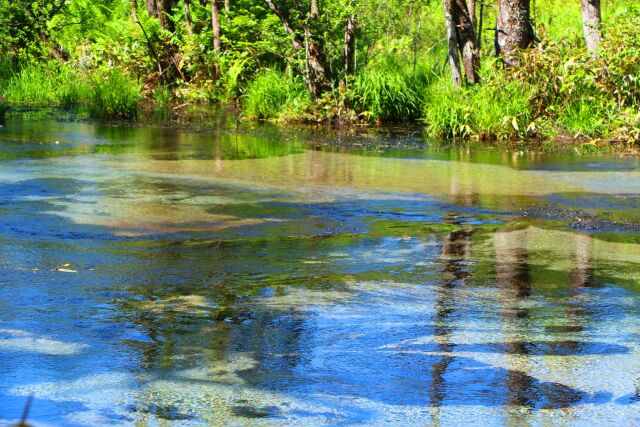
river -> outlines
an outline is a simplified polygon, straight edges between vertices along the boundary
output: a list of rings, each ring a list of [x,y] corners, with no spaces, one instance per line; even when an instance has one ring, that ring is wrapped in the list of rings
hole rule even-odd
[[[155,125],[119,126],[12,115],[0,130],[0,424],[19,420],[28,397],[33,396],[28,420],[35,425],[420,425],[640,425],[640,163],[639,159],[504,147],[497,149],[429,148],[419,133],[361,131],[351,135],[253,125],[198,130]]]

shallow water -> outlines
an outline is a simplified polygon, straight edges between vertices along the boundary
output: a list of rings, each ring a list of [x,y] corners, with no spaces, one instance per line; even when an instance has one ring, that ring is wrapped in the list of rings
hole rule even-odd
[[[36,425],[623,425],[640,424],[640,164],[637,160],[524,151],[485,150],[481,151],[419,149],[421,138],[397,133],[345,136],[259,127],[200,132],[154,126],[129,128],[13,116],[0,131],[0,423],[19,419],[28,395],[34,395],[29,420]]]

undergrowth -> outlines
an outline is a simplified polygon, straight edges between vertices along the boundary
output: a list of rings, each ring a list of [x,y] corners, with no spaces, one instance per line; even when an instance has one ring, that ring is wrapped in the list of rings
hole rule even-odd
[[[284,73],[276,70],[265,70],[260,72],[254,80],[249,83],[246,91],[242,96],[243,113],[250,119],[286,119],[290,117],[300,117],[310,105],[310,99],[304,84],[301,79],[292,78]]]
[[[95,76],[92,81],[91,94],[89,108],[90,115],[95,118],[110,119],[132,119],[137,117],[139,104],[142,98],[140,84],[130,78],[116,69],[112,69],[102,74]]]

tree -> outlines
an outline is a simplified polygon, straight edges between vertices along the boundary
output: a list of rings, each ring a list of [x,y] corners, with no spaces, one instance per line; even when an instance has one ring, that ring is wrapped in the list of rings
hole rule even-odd
[[[213,44],[214,52],[217,56],[221,52],[220,31],[219,11],[218,0],[211,0],[212,29],[213,35]]]
[[[344,71],[346,75],[352,74],[355,70],[355,52],[356,46],[355,42],[356,34],[356,19],[353,14],[349,14],[346,19],[345,25],[343,54],[344,56]]]
[[[598,49],[601,37],[600,27],[601,19],[601,13],[600,0],[582,0],[582,13],[583,29],[585,41],[588,51],[594,54]]]
[[[467,8],[467,4],[462,0],[444,0],[444,7],[445,21],[447,32],[449,61],[451,66],[453,83],[457,86],[461,84],[462,78],[460,67],[460,56],[462,56],[462,62],[467,82],[474,84],[479,81],[478,70],[480,61],[476,38],[475,28],[471,17]]]
[[[305,67],[304,74],[311,96],[316,99],[331,88],[329,72],[325,62],[325,51],[322,38],[317,37],[320,23],[320,12],[318,0],[310,0],[306,6],[302,1],[296,1],[297,11],[285,1],[277,3],[273,0],[265,0],[266,5],[280,20],[286,32],[291,38],[293,48],[297,51],[304,49],[305,57]],[[296,27],[291,17],[290,10],[294,10],[300,16],[299,23]]]
[[[505,66],[509,67],[515,65],[518,61],[515,55],[519,50],[530,48],[536,41],[530,14],[530,0],[498,0],[498,12],[495,36],[495,41],[496,55],[502,56]]]
[[[190,4],[190,0],[183,0],[183,5],[185,17],[185,22],[188,34],[193,36],[193,28],[191,15]]]

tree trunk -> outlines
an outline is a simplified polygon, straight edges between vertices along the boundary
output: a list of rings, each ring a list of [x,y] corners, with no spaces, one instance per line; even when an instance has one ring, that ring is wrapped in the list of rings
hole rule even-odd
[[[221,52],[220,31],[219,13],[218,0],[211,0],[212,27],[213,37],[213,42],[214,52],[217,56]]]
[[[325,62],[324,50],[322,44],[315,39],[314,32],[317,29],[319,17],[319,8],[317,0],[310,0],[308,14],[303,10],[301,2],[298,3],[300,10],[302,16],[306,15],[306,19],[302,23],[302,28],[303,38],[295,31],[286,9],[280,9],[273,0],[264,0],[268,7],[280,20],[285,30],[290,37],[295,51],[305,48],[305,67],[304,76],[309,88],[310,93],[314,99],[318,97],[331,87]]]
[[[452,12],[452,0],[444,0],[444,8],[445,20],[448,44],[448,57],[452,74],[452,81],[455,86],[460,86],[462,82],[462,78],[460,66],[460,62],[458,52],[458,45],[455,24]]]
[[[478,53],[475,29],[467,8],[467,4],[462,0],[444,0],[445,17],[449,50],[449,59],[452,70],[452,77],[455,85],[460,85],[462,81],[460,66],[460,53],[462,57],[462,62],[467,82],[473,84],[479,82],[478,70],[480,62]]]
[[[174,23],[172,19],[172,12],[173,8],[176,4],[177,0],[157,0],[162,3],[161,16],[161,20],[162,28],[170,32],[175,32],[175,27]]]
[[[516,55],[519,50],[530,48],[535,42],[535,38],[530,13],[530,0],[498,0],[498,11],[496,33],[496,54],[503,57],[504,64],[508,67],[516,65],[518,61]]]
[[[473,28],[477,28],[476,6],[476,0],[467,0],[467,4],[466,2],[468,12],[473,26]]]
[[[190,6],[190,0],[183,0],[184,9],[185,17],[185,22],[187,29],[188,34],[191,35],[193,34],[193,30],[191,17]]]
[[[317,0],[310,0],[308,19],[304,29],[306,50],[307,70],[307,78],[310,91],[313,98],[317,98],[321,96],[323,92],[328,91],[331,87],[328,77],[325,61],[324,51],[320,43],[315,40],[313,33],[317,26],[319,17],[319,9]]]
[[[156,18],[159,18],[159,13],[158,6],[156,2],[156,0],[146,0],[146,6],[148,14]]]
[[[349,15],[347,18],[345,25],[344,44],[344,70],[347,75],[352,74],[355,69],[355,56],[356,24],[355,16]]]
[[[588,51],[594,54],[598,49],[601,37],[600,29],[601,15],[600,0],[582,0],[582,10],[583,28],[585,40]]]
[[[220,75],[220,67],[218,61],[218,57],[221,51],[220,30],[218,0],[211,0],[212,25],[214,53],[216,56],[213,68],[214,77],[218,78]]]
[[[231,9],[230,5],[231,1],[229,0],[224,0],[224,7],[225,13],[229,13]]]

